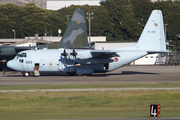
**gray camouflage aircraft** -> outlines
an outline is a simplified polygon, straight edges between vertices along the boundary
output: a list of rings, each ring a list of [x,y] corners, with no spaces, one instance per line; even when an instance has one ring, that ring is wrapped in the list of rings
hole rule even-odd
[[[69,23],[63,36],[62,37],[61,42],[60,40],[59,45],[56,43],[49,43],[48,46],[48,48],[72,48],[74,43],[75,48],[76,47],[88,47],[87,32],[85,17],[85,14],[83,9],[76,9],[71,19],[70,23]],[[40,46],[26,47],[8,46],[0,46],[0,60],[8,60],[6,61],[13,59],[17,53],[21,51],[34,49],[38,47],[40,49],[42,49],[47,46],[47,45],[38,45]]]
[[[103,73],[111,71],[121,67],[144,56],[148,54],[157,53],[165,53],[172,52],[166,49],[163,18],[161,10],[153,10],[136,45],[132,46],[124,47],[108,50],[101,50],[79,49],[65,49],[37,50],[28,50],[20,52],[17,55],[14,59],[9,61],[7,64],[8,67],[17,71],[21,71],[25,77],[30,73],[34,73],[35,76],[39,76],[43,72],[63,72],[69,75],[91,75],[94,73]],[[85,22],[77,20],[75,23],[80,24]],[[77,31],[79,32],[73,31],[76,33],[82,34],[81,30]],[[73,38],[71,35],[65,38]],[[64,39],[67,40],[69,39]]]

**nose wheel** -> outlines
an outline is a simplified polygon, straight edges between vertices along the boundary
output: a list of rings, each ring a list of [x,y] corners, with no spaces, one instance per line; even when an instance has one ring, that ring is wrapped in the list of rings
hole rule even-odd
[[[28,77],[29,75],[29,73],[28,72],[24,72],[23,75],[24,77]]]

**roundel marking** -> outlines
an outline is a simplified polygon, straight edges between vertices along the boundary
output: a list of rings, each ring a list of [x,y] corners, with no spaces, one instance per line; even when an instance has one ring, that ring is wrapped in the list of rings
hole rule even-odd
[[[113,59],[115,60],[113,61],[118,62],[118,58],[117,57]]]
[[[157,27],[159,25],[157,23],[153,23],[155,24],[153,25]]]
[[[80,21],[77,21],[78,24],[80,24]]]

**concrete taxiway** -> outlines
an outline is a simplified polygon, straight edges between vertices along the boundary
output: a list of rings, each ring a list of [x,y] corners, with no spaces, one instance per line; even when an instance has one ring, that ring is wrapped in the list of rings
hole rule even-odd
[[[69,76],[65,74],[42,74],[38,77],[34,77],[34,75],[30,75],[29,77],[23,77],[22,74],[18,73],[14,73],[8,72],[6,74],[0,73],[0,85],[29,85],[48,84],[99,84],[118,83],[154,83],[173,82],[180,82],[180,66],[125,66],[123,67],[118,69],[114,71],[103,74],[103,73],[94,74],[91,76]]]

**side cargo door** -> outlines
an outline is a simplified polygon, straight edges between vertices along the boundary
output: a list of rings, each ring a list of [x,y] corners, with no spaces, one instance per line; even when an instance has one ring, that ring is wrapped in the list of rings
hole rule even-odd
[[[40,76],[39,69],[39,63],[35,63],[34,68],[34,75],[36,76]]]

